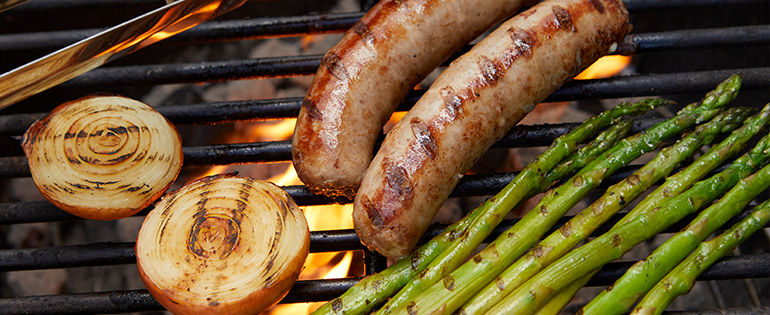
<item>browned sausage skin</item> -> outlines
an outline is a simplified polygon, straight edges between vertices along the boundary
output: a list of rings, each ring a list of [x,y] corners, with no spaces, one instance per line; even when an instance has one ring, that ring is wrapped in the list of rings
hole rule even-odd
[[[341,41],[326,53],[302,105],[293,137],[293,162],[299,177],[313,192],[333,196],[345,196],[352,199],[363,175],[371,160],[377,138],[384,124],[409,91],[452,54],[496,23],[511,15],[523,4],[532,4],[537,0],[502,0],[488,1],[454,0],[382,0],[364,16],[344,35]]]
[[[408,254],[431,222],[437,211],[464,174],[485,151],[547,96],[611,49],[630,31],[626,6],[621,0],[548,0],[509,20],[446,69],[418,102],[389,133],[366,173],[355,200],[353,217],[356,230],[365,245],[389,257],[398,257]]]

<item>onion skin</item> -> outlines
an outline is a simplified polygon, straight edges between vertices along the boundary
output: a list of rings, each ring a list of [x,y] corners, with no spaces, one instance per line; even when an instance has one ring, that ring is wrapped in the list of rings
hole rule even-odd
[[[150,106],[127,97],[108,95],[92,95],[60,105],[44,118],[33,123],[23,136],[22,147],[28,159],[31,173],[36,186],[43,196],[57,207],[82,218],[98,220],[113,220],[128,217],[145,208],[158,199],[174,181],[180,172],[183,158],[180,134],[172,124]]]
[[[198,179],[163,197],[145,219],[136,242],[137,264],[141,278],[149,291],[159,303],[175,314],[257,314],[278,303],[288,292],[296,281],[309,252],[309,229],[303,213],[286,192],[269,182],[231,174],[223,174]]]

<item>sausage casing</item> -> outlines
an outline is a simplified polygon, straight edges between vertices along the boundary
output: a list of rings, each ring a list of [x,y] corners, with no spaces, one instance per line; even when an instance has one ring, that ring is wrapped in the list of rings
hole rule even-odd
[[[398,257],[408,254],[432,221],[437,211],[464,174],[485,151],[547,96],[603,55],[611,51],[630,30],[627,10],[622,0],[547,0],[505,22],[468,52],[455,61],[442,73],[418,102],[389,133],[366,173],[356,196],[353,215],[355,228],[364,244],[388,257]]]
[[[369,11],[326,53],[302,104],[293,138],[292,158],[299,177],[313,192],[335,197],[344,196],[352,199],[362,177],[372,158],[375,145],[384,124],[409,91],[452,54],[495,24],[510,16],[523,5],[534,0],[497,0],[493,1],[449,0],[383,0]]]

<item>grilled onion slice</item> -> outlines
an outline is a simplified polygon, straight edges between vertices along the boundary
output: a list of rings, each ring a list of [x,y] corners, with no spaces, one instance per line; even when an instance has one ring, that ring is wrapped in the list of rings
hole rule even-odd
[[[54,205],[77,216],[89,219],[110,220],[128,217],[149,205],[164,193],[180,172],[182,163],[181,139],[175,127],[151,107],[143,103],[126,97],[106,95],[93,95],[60,105],[46,117],[35,122],[23,136],[22,147],[28,159],[32,177],[39,191]]]
[[[310,240],[308,226],[303,213],[287,193],[272,183],[232,174],[225,174],[198,179],[163,197],[146,218],[139,233],[136,244],[137,265],[142,279],[151,294],[165,307],[174,314],[256,314],[272,306],[282,299],[296,281],[308,254]]]

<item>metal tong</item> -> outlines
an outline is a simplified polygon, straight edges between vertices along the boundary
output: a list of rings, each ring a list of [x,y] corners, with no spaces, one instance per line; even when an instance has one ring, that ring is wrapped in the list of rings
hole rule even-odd
[[[0,76],[0,109],[4,108],[118,58],[179,33],[241,6],[247,0],[179,0],[104,31],[15,69]]]

